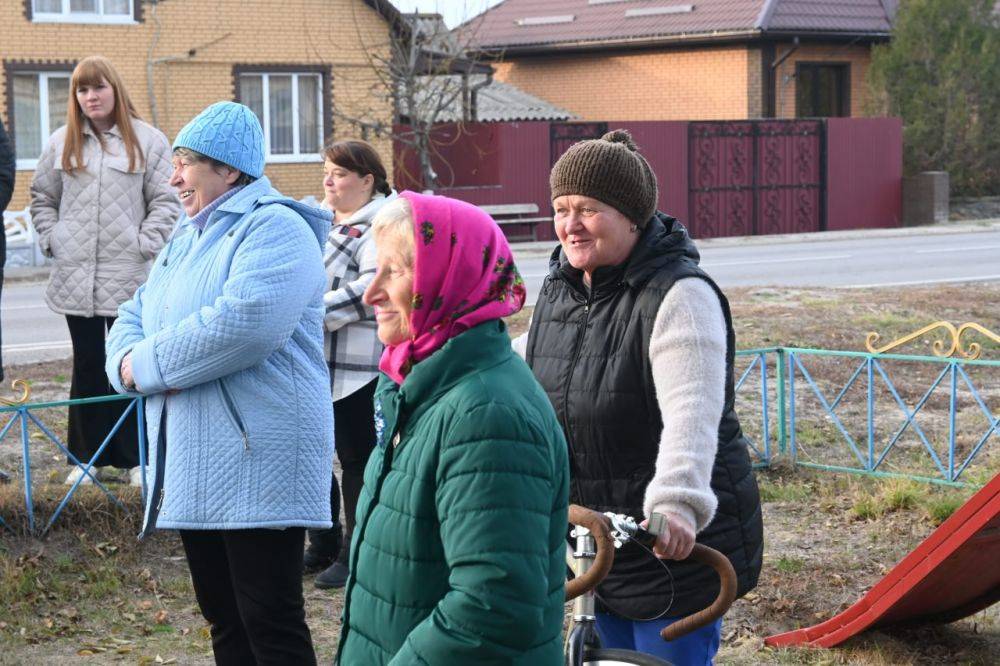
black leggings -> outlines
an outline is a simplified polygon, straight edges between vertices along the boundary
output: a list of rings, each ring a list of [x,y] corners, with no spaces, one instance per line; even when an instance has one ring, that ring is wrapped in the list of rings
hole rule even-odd
[[[351,539],[355,525],[356,508],[363,482],[364,469],[375,444],[374,407],[374,395],[377,379],[372,381],[352,394],[333,403],[335,427],[335,442],[336,452],[342,468],[342,487],[345,518],[345,534],[339,556],[341,562],[346,563],[349,556]],[[331,506],[334,513],[335,530],[339,530],[337,523],[340,506],[340,490],[335,475],[331,488]],[[310,542],[317,546],[323,539],[325,530],[310,530]]]

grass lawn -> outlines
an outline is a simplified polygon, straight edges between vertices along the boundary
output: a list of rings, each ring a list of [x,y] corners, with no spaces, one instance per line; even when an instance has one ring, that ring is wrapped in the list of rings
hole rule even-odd
[[[781,462],[758,474],[763,499],[766,541],[765,562],[759,587],[735,605],[725,622],[719,664],[995,664],[1000,650],[1000,606],[943,627],[873,632],[832,650],[774,650],[762,647],[766,635],[816,623],[848,607],[974,492],[974,487],[954,488],[897,479],[883,480],[795,468]],[[139,527],[137,492],[119,485],[127,510],[119,510],[92,488],[83,488],[47,539],[39,540],[17,533],[23,526],[22,490],[16,482],[0,486],[0,516],[15,529],[0,536],[0,664],[125,663],[212,664],[207,630],[197,608],[177,535],[164,532],[141,544],[134,539]],[[868,331],[880,332],[882,342],[898,338],[934,321],[977,322],[996,332],[1000,284],[883,290],[739,289],[729,290],[739,347],[797,346],[861,351]],[[836,427],[803,388],[798,436],[801,459],[833,463],[851,455]],[[321,662],[331,662],[338,637],[342,594],[316,590],[306,581],[307,615]],[[66,467],[53,446],[34,436],[32,453],[37,511],[42,520],[56,507]],[[8,368],[7,376],[31,379],[35,402],[68,395],[67,361]],[[885,363],[902,400],[912,408],[925,392],[941,367]],[[959,453],[968,452],[989,425],[967,391],[960,394],[955,436]],[[841,359],[809,360],[809,371],[827,398],[835,396],[857,366]],[[931,463],[918,436],[909,431],[887,459],[888,470],[926,472]],[[1000,470],[1000,436],[993,435],[963,478],[971,484],[983,483]],[[947,400],[933,396],[917,420],[931,443],[947,437]],[[864,384],[848,391],[837,413],[853,436],[865,427]],[[1000,413],[1000,368],[979,368],[969,374],[992,413]],[[877,394],[879,438],[891,435],[904,418],[886,388]],[[759,442],[761,422],[754,384],[749,378],[738,403],[748,433]],[[0,445],[0,470],[19,470],[20,447],[13,432]],[[65,412],[53,409],[43,413],[43,420],[61,436],[65,431]],[[916,341],[899,352],[930,355],[933,337]],[[522,312],[508,320],[513,336],[525,330],[530,312]],[[983,345],[983,358],[1000,359],[1000,346],[977,337]]]

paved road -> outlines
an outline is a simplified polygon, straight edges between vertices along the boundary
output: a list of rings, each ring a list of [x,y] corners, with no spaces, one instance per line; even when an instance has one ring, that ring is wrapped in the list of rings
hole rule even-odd
[[[933,234],[845,240],[779,243],[769,244],[755,238],[753,243],[711,242],[700,244],[701,264],[723,288],[735,286],[764,286],[891,287],[977,281],[1000,281],[1000,230],[996,231],[955,234]],[[529,301],[533,303],[548,268],[548,259],[537,252],[518,257],[518,265],[529,287]]]
[[[3,365],[65,358],[71,354],[68,330],[64,316],[53,313],[44,302],[45,282],[15,283],[4,284],[2,296]]]
[[[702,264],[722,286],[790,286],[882,287],[978,281],[1000,281],[1000,230],[971,233],[933,233],[876,238],[823,240],[807,242],[769,242],[761,238],[741,244],[728,240],[701,244]],[[51,313],[43,302],[44,282],[5,284],[2,303],[3,329],[3,359],[5,364],[62,358],[70,354],[68,331],[63,317]],[[546,251],[536,248],[515,248],[519,267],[529,287],[529,302],[533,303],[548,268]]]

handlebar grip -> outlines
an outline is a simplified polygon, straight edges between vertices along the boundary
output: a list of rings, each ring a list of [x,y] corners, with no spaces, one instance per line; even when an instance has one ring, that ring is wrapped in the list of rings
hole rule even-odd
[[[657,534],[654,533],[640,526],[632,537],[632,540],[640,544],[649,549],[652,549],[656,542]]]
[[[686,617],[664,628],[660,634],[663,640],[670,641],[707,625],[722,617],[729,609],[736,597],[737,589],[737,580],[735,570],[727,557],[718,551],[704,545],[696,543],[688,560],[693,560],[712,567],[718,573],[720,580],[720,592],[716,599],[708,608]]]
[[[614,546],[612,538],[609,519],[604,515],[572,503],[569,507],[569,523],[588,529],[594,538],[596,549],[596,556],[592,566],[586,573],[567,582],[565,588],[565,599],[568,601],[592,590],[606,577],[612,566],[614,555]]]

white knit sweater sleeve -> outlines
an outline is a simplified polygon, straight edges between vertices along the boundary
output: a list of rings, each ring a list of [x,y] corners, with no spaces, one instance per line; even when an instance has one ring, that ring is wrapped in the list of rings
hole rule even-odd
[[[711,476],[718,443],[718,430],[724,404],[725,382],[726,326],[720,301],[712,287],[703,279],[692,278],[679,281],[671,289],[658,310],[650,341],[649,354],[657,399],[664,426],[661,436],[654,475],[645,492],[644,514],[671,512],[686,517],[698,532],[709,524],[717,507],[717,500],[710,486]]]

